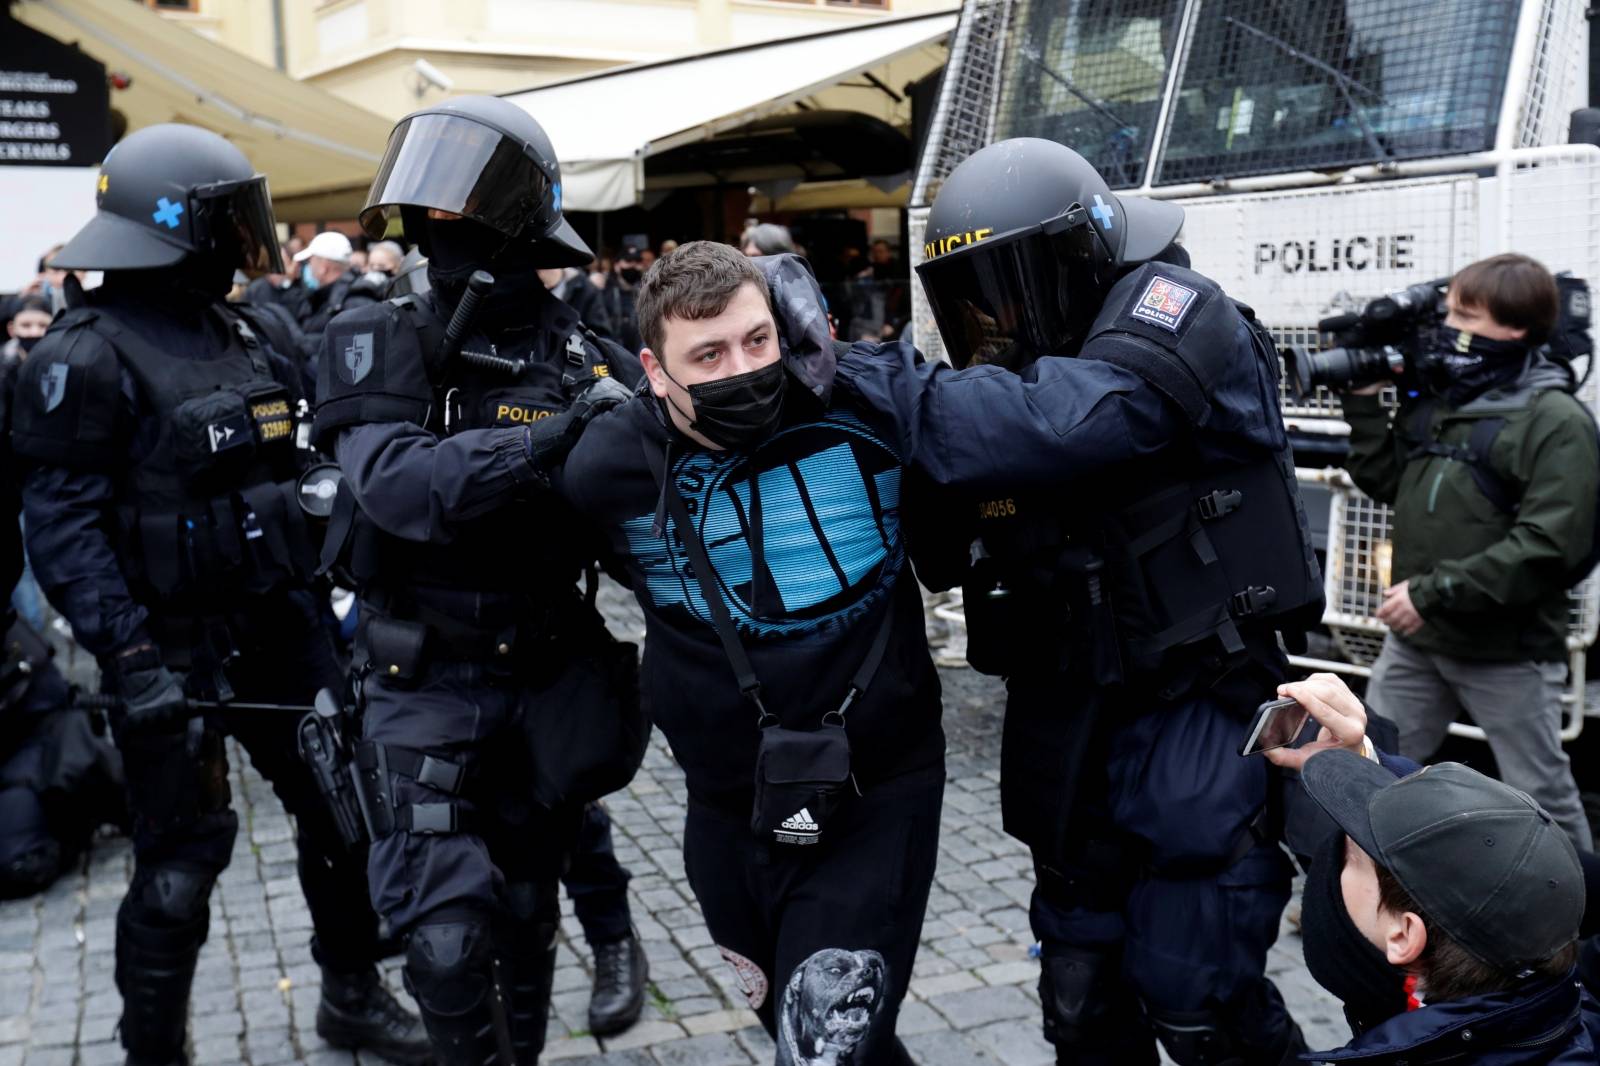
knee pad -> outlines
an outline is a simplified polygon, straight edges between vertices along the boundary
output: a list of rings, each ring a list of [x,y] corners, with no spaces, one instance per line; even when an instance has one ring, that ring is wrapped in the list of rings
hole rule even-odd
[[[1053,1043],[1078,1043],[1112,1013],[1112,997],[1119,994],[1118,963],[1115,957],[1102,952],[1070,948],[1053,951],[1042,958],[1039,990],[1044,1019],[1046,1039]]]
[[[490,923],[486,915],[465,911],[449,915],[430,915],[410,933],[406,946],[405,977],[408,989],[425,1011],[444,1016],[463,1015],[488,1002],[493,982]]]
[[[177,864],[163,864],[136,869],[126,900],[129,916],[144,926],[185,926],[209,920],[209,896],[216,879],[216,873],[200,867]]]

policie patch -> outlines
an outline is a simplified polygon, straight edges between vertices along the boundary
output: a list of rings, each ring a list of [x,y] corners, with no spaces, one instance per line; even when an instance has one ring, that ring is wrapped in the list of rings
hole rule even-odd
[[[1158,275],[1151,278],[1131,312],[1132,316],[1149,322],[1175,333],[1191,306],[1196,302],[1197,291]]]

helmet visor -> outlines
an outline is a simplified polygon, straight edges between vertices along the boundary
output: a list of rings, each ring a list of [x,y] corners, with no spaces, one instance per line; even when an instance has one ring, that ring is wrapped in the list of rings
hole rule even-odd
[[[535,235],[542,235],[554,217],[549,178],[529,156],[522,143],[476,121],[452,114],[423,113],[404,120],[392,133],[366,204],[358,217],[368,237],[382,238],[389,220],[402,205],[435,209],[479,221],[510,237],[517,237],[532,223]]]
[[[1075,207],[1056,219],[1021,231],[966,246],[920,265],[918,271],[952,364],[959,369],[972,365],[997,365],[1016,372],[1041,356],[1074,354],[1100,305],[1109,256],[1082,209]]]
[[[258,175],[242,181],[218,183],[195,188],[192,194],[201,209],[196,215],[207,220],[208,238],[219,251],[236,247],[239,254],[234,266],[251,277],[284,271],[272,205],[265,177]]]

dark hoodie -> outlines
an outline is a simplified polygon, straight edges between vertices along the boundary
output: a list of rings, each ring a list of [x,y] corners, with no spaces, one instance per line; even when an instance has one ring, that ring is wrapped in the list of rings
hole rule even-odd
[[[666,513],[658,480],[666,464],[692,514],[704,516],[703,538],[768,706],[790,728],[814,728],[838,706],[885,618],[891,627],[887,653],[871,685],[847,716],[853,768],[863,791],[888,778],[943,765],[939,686],[926,646],[920,594],[908,567],[903,518],[911,466],[933,483],[966,488],[986,484],[1002,473],[1013,483],[1044,487],[1167,445],[1175,422],[1165,402],[1132,373],[1102,361],[1045,359],[1021,376],[987,366],[959,374],[924,363],[908,345],[859,343],[837,356],[816,281],[797,256],[757,258],[768,278],[789,382],[781,428],[750,453],[707,451],[670,428],[655,397],[647,392],[592,422],[567,461],[559,487],[576,508],[604,529],[644,610],[648,626],[641,687],[649,710],[672,744],[694,799],[742,816],[749,814],[758,735],[756,711],[741,694],[712,624],[686,551]],[[752,483],[760,492],[759,537],[752,516]]]

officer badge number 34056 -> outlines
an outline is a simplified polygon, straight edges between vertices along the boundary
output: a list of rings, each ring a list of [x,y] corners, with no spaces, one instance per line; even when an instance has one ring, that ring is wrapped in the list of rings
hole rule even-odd
[[[1195,290],[1156,274],[1150,280],[1130,313],[1134,317],[1154,324],[1172,332],[1177,332],[1183,318],[1195,301],[1198,294]]]

